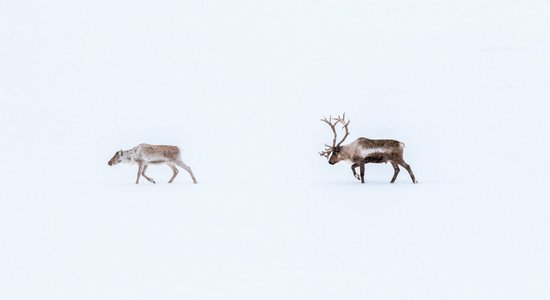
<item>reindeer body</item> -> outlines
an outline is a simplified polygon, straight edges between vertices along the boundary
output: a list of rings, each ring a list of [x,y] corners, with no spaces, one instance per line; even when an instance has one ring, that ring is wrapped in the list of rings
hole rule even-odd
[[[326,145],[327,149],[319,154],[323,156],[329,157],[329,164],[333,165],[341,161],[346,161],[352,164],[351,168],[354,176],[364,184],[364,179],[365,165],[368,163],[385,163],[390,162],[394,169],[394,175],[390,183],[394,183],[400,171],[399,166],[404,167],[408,172],[413,182],[416,183],[415,177],[410,167],[403,158],[403,152],[405,145],[399,141],[393,140],[375,140],[362,137],[347,145],[341,145],[349,134],[348,127],[350,122],[345,120],[345,113],[343,117],[324,119],[321,120],[329,125],[334,133],[334,137],[332,146]],[[337,136],[335,126],[341,122],[346,133],[343,139],[336,145]],[[360,173],[355,172],[357,167],[360,167]],[[332,120],[336,121],[333,125]]]
[[[119,163],[138,164],[138,172],[136,182],[137,185],[141,176],[145,177],[149,182],[156,183],[153,179],[145,175],[145,172],[149,164],[166,164],[172,169],[173,175],[169,182],[171,184],[179,172],[176,166],[178,166],[186,170],[190,175],[194,183],[197,183],[196,179],[193,174],[191,168],[184,163],[181,158],[181,151],[177,146],[159,145],[141,144],[131,149],[124,151],[123,150],[117,151],[108,163],[111,166]]]
[[[366,138],[359,138],[347,145],[340,146],[340,160],[343,160],[358,164],[366,160],[373,162],[388,162],[403,152],[404,144],[394,140],[373,140]]]

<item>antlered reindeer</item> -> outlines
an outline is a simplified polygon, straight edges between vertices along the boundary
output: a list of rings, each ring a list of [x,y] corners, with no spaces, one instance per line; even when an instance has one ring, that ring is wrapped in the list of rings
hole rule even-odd
[[[113,157],[109,160],[108,165],[112,166],[120,163],[139,164],[137,178],[135,183],[138,184],[141,176],[145,177],[149,182],[156,183],[153,179],[145,175],[145,171],[147,170],[149,164],[166,164],[172,169],[173,175],[169,182],[171,184],[179,172],[176,165],[186,170],[190,175],[194,183],[198,183],[192,172],[191,168],[182,161],[179,148],[175,146],[157,145],[141,144],[131,149],[124,151],[123,150],[117,151]]]
[[[414,175],[410,167],[403,159],[403,154],[404,144],[395,140],[372,140],[367,138],[361,137],[349,144],[345,145],[341,145],[349,135],[348,127],[351,121],[345,121],[345,113],[342,117],[338,116],[337,118],[326,117],[320,120],[330,125],[334,135],[332,146],[325,144],[326,148],[320,155],[329,158],[329,163],[333,165],[341,161],[347,161],[353,164],[351,167],[354,177],[364,183],[365,164],[370,163],[385,163],[390,162],[394,169],[394,174],[391,183],[394,183],[400,171],[399,166],[404,167],[408,172],[414,184],[417,183]],[[339,122],[345,131],[345,135],[340,142],[336,143],[337,137],[336,126]],[[360,175],[356,173],[356,167],[360,167]]]

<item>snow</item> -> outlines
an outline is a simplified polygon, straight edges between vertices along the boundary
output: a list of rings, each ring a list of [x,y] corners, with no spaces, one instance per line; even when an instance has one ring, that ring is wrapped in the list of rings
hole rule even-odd
[[[549,221],[550,207],[547,184],[550,77],[550,3],[541,0],[389,1],[201,1],[97,1],[4,1],[0,3],[0,123],[2,166],[0,196],[0,299],[550,299]],[[394,172],[390,165],[367,165],[365,185],[358,183],[347,164],[330,165],[318,154],[331,139],[331,131],[319,118],[344,113],[351,120],[349,141],[361,136],[396,139],[406,144],[405,157],[420,183],[414,186],[403,168],[395,185],[388,184]],[[134,185],[137,167],[106,165],[115,152],[142,143],[178,145],[200,184],[194,185],[186,172],[180,172],[174,184],[166,184],[172,173],[167,166],[150,166],[147,174],[158,182]]]

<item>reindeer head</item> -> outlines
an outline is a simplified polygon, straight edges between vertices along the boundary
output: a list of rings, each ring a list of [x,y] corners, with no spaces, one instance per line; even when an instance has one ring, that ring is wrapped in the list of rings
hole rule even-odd
[[[325,144],[326,148],[323,152],[320,152],[320,156],[324,156],[329,158],[329,164],[333,165],[339,162],[345,158],[342,157],[341,150],[342,149],[341,145],[345,140],[349,134],[348,126],[350,122],[345,120],[345,112],[342,117],[338,116],[337,118],[332,118],[330,115],[329,118],[324,117],[321,121],[327,123],[331,128],[333,132],[334,137],[332,142],[332,146]],[[336,128],[335,128],[338,123],[341,123],[345,131],[345,135],[340,142],[336,143],[337,137]]]
[[[111,159],[109,160],[108,165],[111,166],[115,165],[122,162],[123,160],[123,150],[119,150],[121,151],[117,151]]]

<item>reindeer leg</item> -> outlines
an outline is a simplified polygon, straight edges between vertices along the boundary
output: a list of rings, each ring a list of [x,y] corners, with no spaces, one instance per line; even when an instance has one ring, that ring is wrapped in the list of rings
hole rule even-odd
[[[146,163],[143,168],[142,174],[143,176],[144,177],[150,182],[154,184],[156,183],[153,179],[145,175],[145,171],[147,170],[148,166]]]
[[[169,164],[169,166],[172,170],[173,171],[173,175],[169,181],[169,183],[172,183],[175,178],[178,174],[179,173],[178,169],[174,166],[175,165]]]
[[[417,183],[417,182],[411,168],[410,167],[404,160],[402,160],[398,162],[398,164],[405,168],[408,172],[413,182],[413,183]]]
[[[138,168],[137,178],[135,183],[138,184],[139,184],[139,183],[140,175],[141,177],[143,171],[144,165],[142,162],[140,162]]]
[[[180,160],[175,161],[176,164],[187,171],[190,175],[192,178],[194,184],[196,184],[198,183],[190,167],[188,166]]]
[[[364,179],[365,169],[365,165],[364,163],[360,165],[360,175],[361,183],[365,183]]]
[[[359,180],[360,180],[360,177],[358,173],[357,175],[356,169],[359,165],[355,163],[351,166],[351,169],[355,178]]]
[[[394,173],[393,177],[391,181],[391,183],[394,183],[400,171],[399,166],[396,162],[391,161],[391,163],[394,169]]]

